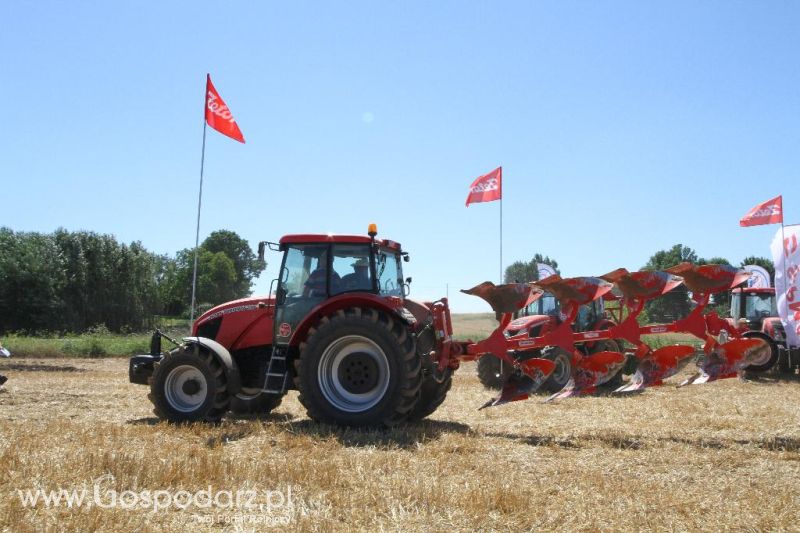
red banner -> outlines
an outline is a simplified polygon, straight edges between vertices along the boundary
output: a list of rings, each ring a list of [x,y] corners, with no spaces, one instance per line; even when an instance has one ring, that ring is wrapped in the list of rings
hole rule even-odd
[[[502,198],[502,167],[500,167],[490,172],[475,179],[471,185],[469,194],[466,200],[467,207],[472,203],[488,202],[500,199]]]
[[[212,83],[209,74],[207,78],[206,101],[205,118],[209,126],[221,133],[229,137],[242,143],[245,143],[244,138],[228,107],[219,95]]]
[[[745,227],[759,225],[778,223],[783,223],[782,199],[782,195],[760,204],[751,209],[740,221],[740,226]]]

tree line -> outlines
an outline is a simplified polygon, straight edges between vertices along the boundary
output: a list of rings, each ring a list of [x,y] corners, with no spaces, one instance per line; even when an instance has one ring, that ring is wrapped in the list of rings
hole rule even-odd
[[[85,231],[72,232],[60,229],[52,233],[16,232],[8,228],[0,228],[0,332],[80,332],[101,324],[112,331],[140,331],[152,326],[155,315],[189,315],[194,249],[184,249],[171,256],[151,253],[139,241],[128,244],[118,242],[114,236]],[[250,294],[253,280],[263,269],[247,242],[232,231],[220,230],[210,234],[199,247],[197,293],[198,307],[204,308]]]
[[[709,264],[724,264],[741,267],[745,265],[755,264],[766,269],[774,283],[774,265],[770,259],[752,256],[745,258],[738,266],[721,257],[714,257],[707,259],[700,257],[695,250],[681,244],[677,244],[666,250],[661,250],[652,255],[647,262],[639,270],[664,270],[685,261],[698,265]],[[681,285],[660,298],[648,302],[640,318],[644,322],[669,322],[686,316],[690,311],[692,304],[688,289]],[[549,264],[558,272],[558,263],[549,257],[536,253],[530,261],[517,261],[507,267],[505,273],[505,283],[538,281],[537,263]],[[730,315],[730,290],[714,294],[713,302],[706,308],[724,317]]]

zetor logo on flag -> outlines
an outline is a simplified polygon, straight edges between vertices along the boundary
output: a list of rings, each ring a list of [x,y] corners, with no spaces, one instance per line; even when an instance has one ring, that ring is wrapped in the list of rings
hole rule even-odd
[[[740,220],[740,226],[746,227],[751,226],[778,223],[783,223],[782,208],[782,196],[779,196],[754,207]]]
[[[466,200],[466,207],[473,203],[487,202],[497,200],[502,198],[502,167],[500,167],[486,174],[481,176],[474,180],[470,187],[470,192]]]
[[[205,116],[208,125],[219,132],[229,137],[242,143],[245,143],[244,138],[232,115],[231,111],[219,95],[212,83],[209,75],[207,75],[206,103]]]

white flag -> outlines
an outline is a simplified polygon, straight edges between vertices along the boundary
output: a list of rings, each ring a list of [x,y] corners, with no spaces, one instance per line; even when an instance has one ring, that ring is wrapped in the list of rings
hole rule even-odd
[[[556,274],[555,269],[551,266],[547,264],[543,263],[537,263],[537,268],[539,280],[541,280]]]
[[[793,347],[800,347],[800,225],[793,225],[778,230],[773,240],[771,247],[775,269],[775,284],[778,312],[785,330],[788,346]]]

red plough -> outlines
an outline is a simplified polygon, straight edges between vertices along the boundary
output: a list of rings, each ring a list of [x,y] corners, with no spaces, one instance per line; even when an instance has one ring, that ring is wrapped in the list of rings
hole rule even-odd
[[[741,285],[750,274],[726,265],[695,265],[683,263],[665,271],[630,272],[620,269],[599,277],[562,278],[554,276],[529,284],[496,285],[486,282],[463,292],[481,297],[489,303],[497,315],[500,325],[488,338],[476,343],[462,343],[453,356],[459,360],[473,360],[489,353],[515,368],[503,387],[500,396],[489,401],[483,407],[526,399],[543,384],[556,367],[552,360],[540,358],[540,349],[546,346],[556,346],[567,351],[572,357],[572,375],[566,386],[546,400],[591,393],[618,373],[627,360],[625,354],[615,351],[603,351],[587,355],[576,349],[576,343],[586,343],[609,339],[624,339],[634,346],[633,357],[639,360],[636,371],[630,381],[615,391],[621,393],[638,391],[650,386],[661,385],[665,379],[674,375],[693,358],[696,352],[694,346],[682,345],[667,346],[654,350],[641,340],[642,334],[689,333],[704,341],[705,357],[697,373],[681,384],[698,384],[735,376],[749,365],[757,364],[770,355],[768,345],[760,339],[741,339],[739,333],[714,313],[703,314],[711,295]],[[507,336],[505,331],[515,311],[541,297],[544,291],[553,294],[562,306],[561,321],[556,327],[539,336],[531,337],[528,330]],[[672,323],[640,326],[637,319],[647,302],[666,294],[682,284],[688,288],[696,305],[689,315]],[[622,298],[621,305],[626,310],[624,321],[607,329],[574,333],[573,328],[580,307],[605,296],[615,288]],[[715,338],[724,329],[733,340],[720,345]]]

